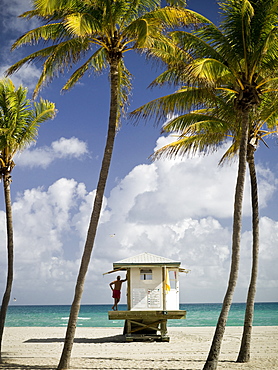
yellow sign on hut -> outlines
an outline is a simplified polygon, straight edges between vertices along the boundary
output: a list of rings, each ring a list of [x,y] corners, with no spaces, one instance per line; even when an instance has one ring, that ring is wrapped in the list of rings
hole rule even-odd
[[[127,271],[127,311],[109,311],[108,316],[110,320],[125,320],[124,333],[128,341],[142,339],[170,341],[167,332],[167,319],[184,319],[187,311],[179,310],[179,272],[186,272],[190,271],[180,267],[180,262],[148,253],[143,253],[138,255],[113,263],[113,270],[108,272]]]

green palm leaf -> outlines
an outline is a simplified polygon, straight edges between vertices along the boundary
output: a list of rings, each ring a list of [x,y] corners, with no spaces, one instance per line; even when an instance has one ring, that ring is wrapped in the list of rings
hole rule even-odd
[[[0,169],[4,172],[13,162],[13,157],[18,151],[23,149],[36,139],[38,133],[38,129],[41,123],[45,122],[46,120],[53,119],[56,113],[55,104],[46,100],[40,99],[40,102],[34,102],[32,107],[29,99],[26,98],[27,94],[27,89],[20,86],[17,90],[10,79],[2,79],[0,82],[0,154],[2,167]]]

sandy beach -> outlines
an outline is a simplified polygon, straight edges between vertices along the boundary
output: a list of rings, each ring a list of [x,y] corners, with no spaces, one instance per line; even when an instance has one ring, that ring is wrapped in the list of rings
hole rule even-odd
[[[71,369],[142,369],[193,370],[202,368],[208,352],[215,328],[208,327],[168,328],[171,342],[126,342],[122,332],[122,328],[82,328],[78,327],[72,354]],[[52,370],[57,366],[62,348],[65,328],[49,327],[15,327],[5,328],[3,347],[3,357],[5,364],[0,365],[0,369],[27,370],[37,369]],[[244,364],[235,363],[240,343],[242,327],[227,327],[223,343],[218,369],[234,369],[273,370],[278,369],[278,327],[253,327],[252,354],[251,362]]]

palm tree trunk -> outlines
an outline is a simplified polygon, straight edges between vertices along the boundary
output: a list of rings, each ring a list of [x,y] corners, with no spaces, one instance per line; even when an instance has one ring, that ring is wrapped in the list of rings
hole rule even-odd
[[[116,131],[118,116],[118,61],[110,64],[110,92],[111,96],[110,105],[110,112],[108,130],[105,150],[104,153],[96,193],[85,245],[82,258],[78,276],[75,289],[75,294],[70,313],[65,340],[63,349],[57,369],[60,370],[64,370],[69,369],[71,353],[73,344],[82,295],[84,288],[85,280],[94,244],[98,223],[100,216],[105,188],[108,176],[109,169],[111,161]]]
[[[232,254],[230,272],[228,285],[217,324],[215,332],[208,356],[205,364],[202,370],[213,370],[217,369],[221,346],[224,334],[230,308],[237,281],[238,275],[240,255],[240,246],[241,228],[242,210],[243,196],[245,179],[247,151],[249,110],[247,109],[242,111],[242,135],[240,144],[238,172],[234,202],[233,230],[232,241]]]
[[[7,275],[6,288],[2,299],[2,303],[0,313],[0,363],[2,363],[2,345],[3,335],[7,311],[10,298],[13,280],[13,254],[14,256],[13,249],[14,249],[13,242],[13,231],[12,214],[12,210],[10,188],[10,183],[11,181],[9,172],[6,172],[2,177],[3,181],[5,202],[6,210],[6,218],[7,240],[8,267]]]
[[[254,306],[256,290],[256,283],[258,274],[259,254],[259,214],[257,181],[255,163],[254,156],[255,148],[249,144],[250,149],[249,150],[248,161],[251,185],[252,211],[252,221],[253,241],[252,264],[252,269],[250,283],[248,291],[245,314],[244,329],[241,341],[241,345],[237,360],[237,362],[248,362],[250,359],[251,335],[254,311]]]

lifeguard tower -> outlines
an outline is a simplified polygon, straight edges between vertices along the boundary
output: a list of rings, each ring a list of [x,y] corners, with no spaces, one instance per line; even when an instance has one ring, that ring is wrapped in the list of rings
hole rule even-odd
[[[124,331],[127,341],[132,341],[136,339],[170,341],[167,332],[167,319],[184,319],[187,311],[179,310],[179,272],[186,272],[190,271],[180,267],[180,262],[158,256],[148,253],[143,253],[138,255],[113,263],[113,270],[107,273],[123,271],[127,271],[127,311],[109,311],[108,316],[110,320],[125,320]]]

